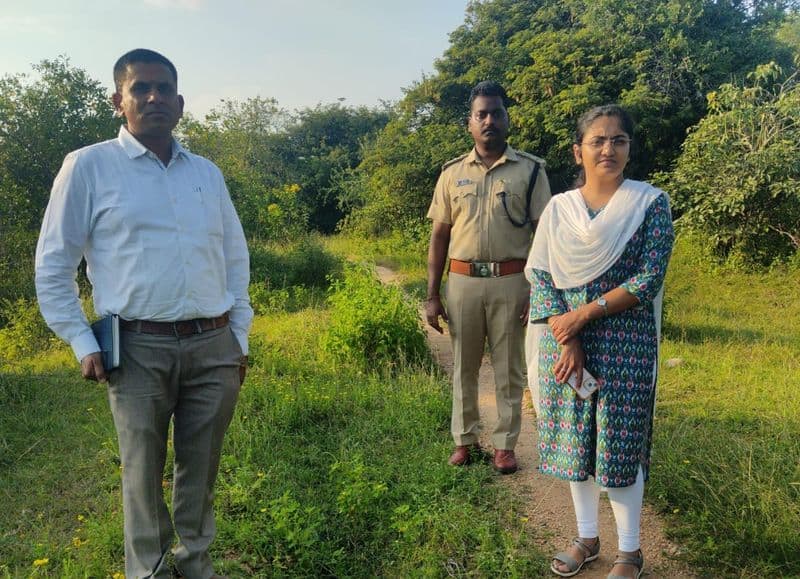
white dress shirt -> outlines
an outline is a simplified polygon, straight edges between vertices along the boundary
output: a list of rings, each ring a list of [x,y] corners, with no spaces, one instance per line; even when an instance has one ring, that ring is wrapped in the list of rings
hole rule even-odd
[[[37,244],[36,257],[36,290],[42,314],[53,331],[71,345],[78,359],[100,350],[79,302],[76,280],[77,266],[85,256],[88,277],[92,285],[95,311],[101,316],[114,313],[128,320],[172,321],[216,317],[230,310],[230,325],[244,353],[248,352],[247,336],[253,315],[248,296],[249,256],[243,231],[220,170],[211,162],[186,150],[173,140],[172,155],[167,167],[122,126],[118,137],[68,154],[55,180]]]

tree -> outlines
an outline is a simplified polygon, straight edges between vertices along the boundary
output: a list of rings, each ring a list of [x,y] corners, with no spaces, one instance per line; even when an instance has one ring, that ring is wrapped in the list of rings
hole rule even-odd
[[[201,122],[187,116],[182,123],[180,130],[184,141],[190,149],[211,159],[221,168],[247,234],[256,237],[268,237],[281,231],[267,224],[278,214],[304,220],[296,225],[302,230],[309,228],[325,232],[332,232],[343,215],[339,205],[338,176],[360,163],[361,141],[383,127],[391,115],[387,108],[345,107],[338,103],[303,109],[293,114],[281,109],[276,100],[257,97],[240,102],[225,101]],[[265,213],[264,207],[272,206],[272,213]],[[291,199],[291,206],[282,206]]]
[[[746,85],[726,84],[708,95],[709,113],[688,135],[675,169],[667,178],[668,187],[673,192],[674,205],[684,212],[682,219],[688,227],[699,230],[720,258],[734,258],[748,263],[767,264],[800,251],[800,108],[800,73],[796,70],[787,77],[775,63],[757,67],[749,76]]]
[[[386,106],[373,109],[366,107],[351,108],[335,103],[302,109],[296,114],[294,123],[288,128],[276,147],[280,160],[295,183],[300,185],[299,199],[309,212],[309,227],[325,233],[332,233],[344,215],[340,202],[339,176],[358,165],[361,160],[361,145],[363,141],[384,127],[390,119],[391,112]]]
[[[32,269],[35,240],[47,202],[53,180],[66,154],[83,146],[113,137],[121,122],[113,117],[113,108],[104,87],[81,69],[72,67],[65,56],[45,61],[33,66],[36,76],[21,75],[9,76],[0,79],[0,298],[31,297],[33,293]]]
[[[785,66],[792,60],[789,45],[775,39],[775,31],[786,15],[786,2],[726,0],[489,0],[470,2],[464,23],[450,35],[450,46],[436,64],[436,73],[413,85],[398,106],[400,127],[385,128],[394,138],[377,138],[372,147],[386,150],[364,152],[364,170],[371,158],[393,158],[397,151],[409,150],[409,141],[421,144],[418,133],[454,135],[457,127],[463,129],[469,90],[476,83],[489,77],[504,84],[510,95],[511,145],[545,157],[553,190],[562,191],[572,182],[574,167],[570,150],[575,121],[582,112],[595,105],[617,102],[629,108],[639,123],[629,175],[641,179],[658,170],[669,170],[678,154],[687,129],[697,123],[706,112],[705,94],[733,78],[742,77],[760,63],[774,60]],[[393,170],[384,173],[394,181],[372,179],[370,189],[363,189],[363,208],[358,214],[370,216],[369,206],[384,204],[386,190],[425,192],[429,197],[438,171],[416,167],[404,177]],[[408,203],[398,200],[395,209],[406,218],[421,218],[424,205],[417,196],[408,196]],[[424,161],[426,154],[416,151],[409,162]],[[438,139],[426,139],[433,146],[441,145]],[[350,181],[357,190],[364,180]],[[405,180],[425,175],[424,180]]]

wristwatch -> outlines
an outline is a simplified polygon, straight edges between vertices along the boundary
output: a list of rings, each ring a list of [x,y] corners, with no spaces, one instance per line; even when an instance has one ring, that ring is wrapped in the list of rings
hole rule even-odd
[[[603,311],[603,315],[606,316],[608,315],[608,304],[606,299],[602,296],[597,299],[597,305],[601,307]]]

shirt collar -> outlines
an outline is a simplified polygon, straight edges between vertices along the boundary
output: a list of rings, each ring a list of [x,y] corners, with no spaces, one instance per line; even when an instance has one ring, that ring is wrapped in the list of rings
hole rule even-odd
[[[507,144],[504,153],[494,165],[499,165],[509,161],[515,162],[519,160],[519,158],[515,150],[511,146]],[[480,157],[478,155],[474,146],[465,160],[469,163],[481,163]]]
[[[121,125],[118,134],[118,142],[130,159],[133,159],[145,155],[150,151],[130,133],[125,125]],[[170,161],[175,160],[178,156],[187,154],[187,152],[173,136],[172,143],[172,153]]]

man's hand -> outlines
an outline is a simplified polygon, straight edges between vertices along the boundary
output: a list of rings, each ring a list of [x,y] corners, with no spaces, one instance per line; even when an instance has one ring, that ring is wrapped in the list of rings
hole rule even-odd
[[[247,355],[245,355],[240,358],[239,371],[240,386],[242,385],[245,379],[248,367],[249,359]]]
[[[526,300],[522,310],[519,318],[522,325],[524,326],[528,323],[529,319],[530,299]]]
[[[107,376],[102,361],[102,356],[100,352],[96,352],[87,355],[80,361],[82,378],[103,383],[107,382]]]
[[[439,333],[443,333],[443,330],[440,324],[439,319],[440,315],[444,322],[448,322],[448,318],[440,296],[434,296],[434,297],[427,299],[425,303],[425,311],[428,324]]]

